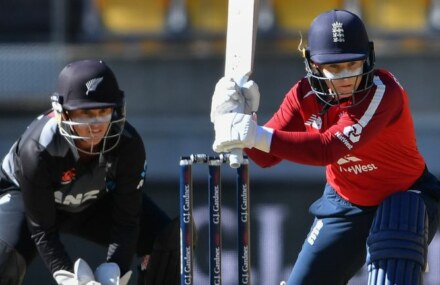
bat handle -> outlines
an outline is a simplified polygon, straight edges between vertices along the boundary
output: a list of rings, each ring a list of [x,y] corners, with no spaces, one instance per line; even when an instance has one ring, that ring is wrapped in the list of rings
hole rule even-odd
[[[229,164],[231,168],[239,168],[243,161],[243,153],[242,149],[232,149],[229,156]]]
[[[229,156],[229,163],[231,168],[239,168],[243,161],[243,153],[242,149],[232,149]],[[242,75],[243,76],[234,77],[234,81],[236,82],[238,86],[242,87],[248,80],[249,76],[249,72],[248,74]]]

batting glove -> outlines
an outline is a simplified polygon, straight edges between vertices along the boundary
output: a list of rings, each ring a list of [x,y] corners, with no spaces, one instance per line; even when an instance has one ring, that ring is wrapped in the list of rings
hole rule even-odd
[[[210,118],[212,123],[214,123],[217,116],[232,112],[250,114],[258,110],[260,97],[258,86],[254,81],[248,81],[240,88],[232,78],[223,77],[217,82],[211,102],[211,109]]]
[[[58,285],[101,285],[101,283],[95,281],[93,272],[87,262],[80,258],[74,263],[74,273],[64,270],[60,270],[56,271],[53,275]]]
[[[273,130],[274,129],[258,126],[252,115],[237,113],[229,113],[220,116],[219,115],[214,124],[215,134],[215,140],[213,146],[213,150],[218,153],[223,152],[228,152],[233,149],[242,148],[256,148],[269,153]]]
[[[251,114],[257,112],[259,107],[260,99],[260,94],[258,85],[253,81],[251,80],[249,81],[248,81],[242,86],[241,91],[245,99],[244,113],[247,114]]]
[[[96,268],[95,273],[96,280],[100,282],[100,284],[105,285],[127,285],[132,274],[132,271],[129,271],[121,277],[120,276],[120,270],[119,266],[115,263],[109,262],[111,263],[103,263]]]

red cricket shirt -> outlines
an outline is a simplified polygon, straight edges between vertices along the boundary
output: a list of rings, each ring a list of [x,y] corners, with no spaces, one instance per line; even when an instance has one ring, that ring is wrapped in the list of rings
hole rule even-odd
[[[323,107],[306,78],[296,83],[286,95],[279,109],[265,125],[275,130],[272,138],[270,154],[254,149],[245,149],[248,156],[260,166],[267,167],[277,164],[282,160],[287,160],[302,164],[326,166],[326,177],[329,184],[345,199],[355,204],[366,206],[378,205],[383,199],[393,193],[407,190],[421,175],[425,167],[425,162],[417,148],[414,128],[406,92],[390,72],[383,70],[375,70],[374,85],[360,104],[347,108],[332,106],[323,116],[319,114]]]

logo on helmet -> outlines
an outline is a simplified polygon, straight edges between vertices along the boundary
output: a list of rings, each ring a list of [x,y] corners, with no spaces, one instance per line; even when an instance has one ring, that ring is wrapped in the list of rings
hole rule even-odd
[[[96,89],[103,79],[103,77],[98,77],[100,78],[94,78],[90,80],[85,84],[87,88],[86,95],[89,95],[89,92],[92,91],[92,92],[97,90]]]
[[[344,33],[343,24],[340,22],[337,21],[333,23],[332,26],[333,42],[345,42],[345,37]]]

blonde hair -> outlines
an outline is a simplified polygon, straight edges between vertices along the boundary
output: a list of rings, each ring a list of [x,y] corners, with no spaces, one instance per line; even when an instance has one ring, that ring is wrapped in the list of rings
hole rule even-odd
[[[304,58],[306,58],[306,48],[307,47],[303,46],[303,37],[301,32],[299,32],[300,37],[300,41],[298,45],[298,51],[302,54],[300,55]]]

